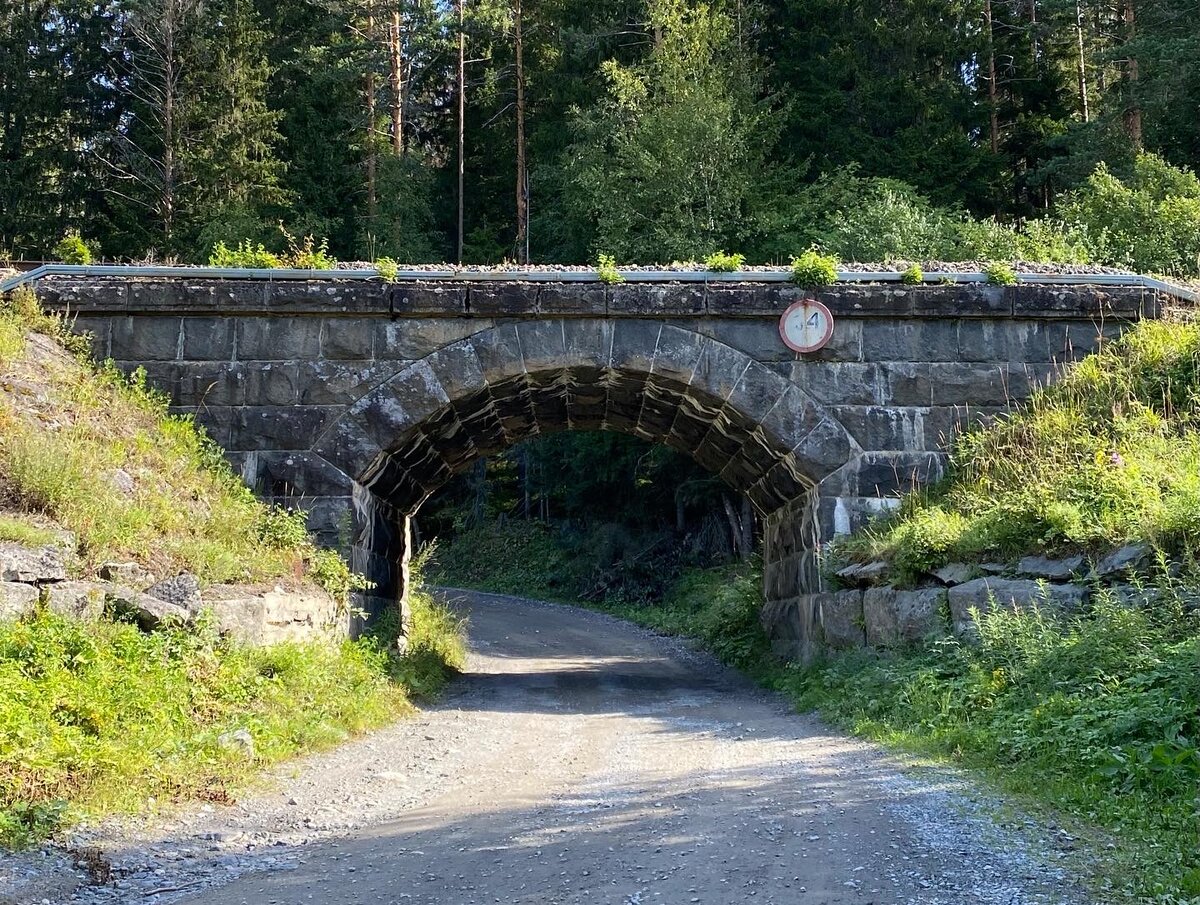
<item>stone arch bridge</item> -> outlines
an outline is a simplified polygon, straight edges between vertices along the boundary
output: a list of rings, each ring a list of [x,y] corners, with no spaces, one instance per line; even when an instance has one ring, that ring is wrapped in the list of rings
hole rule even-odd
[[[947,440],[971,420],[999,413],[1135,319],[1157,315],[1164,298],[1144,287],[839,284],[813,292],[782,283],[660,283],[446,282],[170,280],[74,277],[42,280],[38,288],[45,305],[69,311],[94,338],[95,353],[129,370],[140,365],[181,411],[195,413],[255,490],[266,498],[304,506],[322,542],[350,548],[353,566],[377,584],[364,606],[370,612],[404,599],[410,542],[409,518],[429,495],[472,462],[542,432],[579,429],[618,430],[667,445],[689,455],[750,499],[765,522],[765,619],[780,652],[799,655],[821,645],[823,622],[816,554],[822,543],[892,505],[903,491],[940,476]],[[780,339],[778,319],[790,303],[816,295],[837,321],[830,344],[810,355],[795,354]]]

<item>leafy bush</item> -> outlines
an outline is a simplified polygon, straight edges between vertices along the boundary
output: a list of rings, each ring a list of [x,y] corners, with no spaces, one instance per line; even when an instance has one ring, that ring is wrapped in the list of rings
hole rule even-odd
[[[813,287],[831,285],[837,282],[839,262],[835,256],[821,254],[816,248],[811,248],[799,256],[792,259],[792,281],[800,285]]]
[[[712,272],[737,272],[744,266],[746,258],[741,254],[728,254],[722,251],[711,253],[705,260],[705,268]]]
[[[1013,268],[1006,263],[993,261],[984,265],[983,270],[990,284],[1006,286],[1017,284],[1018,278]]]
[[[924,281],[924,273],[920,265],[914,263],[904,270],[901,274],[901,283],[908,285],[921,285]]]
[[[1146,272],[1180,276],[1194,276],[1200,273],[1200,180],[1189,170],[1173,167],[1154,154],[1141,154],[1136,158],[1131,178],[1124,183],[1102,163],[1082,186],[1070,195],[1062,208],[1063,218],[1079,224],[1092,236],[1097,249],[1097,258],[1105,263]]]
[[[324,239],[317,243],[312,235],[306,235],[301,241],[282,227],[280,227],[289,248],[281,258],[282,266],[292,268],[314,270],[329,270],[334,268],[338,261],[328,253],[328,240]]]
[[[57,259],[66,264],[75,265],[88,265],[92,263],[94,258],[92,250],[82,238],[78,230],[71,230],[54,246],[53,253]]]
[[[260,243],[256,245],[245,239],[231,250],[224,242],[218,242],[214,245],[208,261],[209,266],[218,267],[258,269],[276,269],[284,266],[280,258],[268,250]]]
[[[396,282],[399,269],[397,262],[389,257],[383,257],[378,259],[374,262],[374,266],[381,279],[388,283]]]
[[[896,257],[922,260],[935,258],[942,252],[952,218],[948,212],[938,209],[911,187],[892,180],[862,180],[853,202],[829,214],[819,234],[818,243],[845,260],[862,261],[886,261]]]
[[[616,267],[615,258],[610,255],[600,254],[598,260],[597,272],[599,281],[609,285],[613,285],[625,282],[625,278],[620,274]]]

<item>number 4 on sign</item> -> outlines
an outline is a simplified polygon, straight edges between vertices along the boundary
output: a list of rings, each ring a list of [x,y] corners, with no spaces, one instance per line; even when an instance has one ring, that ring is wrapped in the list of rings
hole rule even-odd
[[[825,305],[814,299],[806,299],[790,306],[781,317],[779,327],[781,338],[786,346],[796,352],[802,354],[814,352],[824,347],[832,337],[834,326],[834,317]]]

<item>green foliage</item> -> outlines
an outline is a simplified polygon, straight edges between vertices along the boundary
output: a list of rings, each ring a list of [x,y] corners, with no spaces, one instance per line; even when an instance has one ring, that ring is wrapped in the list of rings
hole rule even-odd
[[[837,282],[839,262],[835,256],[822,254],[815,248],[810,248],[799,256],[793,258],[791,263],[792,269],[791,278],[793,282],[802,286],[816,287],[820,286],[831,285]]]
[[[350,594],[355,591],[371,589],[374,584],[352,570],[340,554],[334,550],[318,549],[313,552],[307,572],[309,578],[324,589],[344,606],[349,603]]]
[[[919,285],[923,283],[925,278],[923,271],[919,264],[913,263],[901,273],[901,282],[906,285]]]
[[[731,255],[720,250],[709,255],[705,260],[706,269],[713,272],[737,272],[744,266],[746,260],[744,255],[736,253]]]
[[[253,244],[248,240],[243,240],[232,250],[222,241],[218,241],[213,247],[208,262],[209,266],[218,267],[262,269],[275,269],[285,266],[279,257],[265,248],[261,243]]]
[[[383,257],[375,260],[374,266],[381,279],[390,283],[396,282],[398,274],[399,267],[396,261],[389,257]]]
[[[1003,262],[992,261],[985,264],[983,270],[990,284],[1005,286],[1016,285],[1018,281],[1017,275],[1011,265]]]
[[[329,270],[334,268],[338,262],[328,252],[328,240],[322,239],[318,244],[310,233],[300,240],[281,226],[281,230],[287,243],[287,251],[281,258],[282,266],[299,269],[320,270]]]
[[[201,628],[144,633],[127,623],[80,623],[41,613],[27,621],[0,623],[0,845],[24,846],[83,816],[147,809],[147,802],[194,798],[222,801],[263,767],[305,751],[327,748],[409,712],[408,695],[438,691],[464,662],[460,623],[425,596],[414,601],[412,633],[406,653],[398,655],[391,640],[378,635],[339,644],[289,644],[263,649],[244,648]],[[256,745],[253,759],[218,743],[221,733],[247,728]]]
[[[56,258],[66,264],[75,265],[87,265],[93,262],[93,252],[77,230],[71,230],[54,246],[53,253]]]
[[[610,285],[613,285],[625,282],[624,276],[617,270],[615,256],[602,254],[598,257],[597,277],[600,282]]]
[[[1037,392],[1027,406],[992,425],[963,434],[953,445],[948,479],[942,485],[906,498],[899,512],[840,545],[840,556],[856,559],[891,558],[909,578],[950,561],[976,561],[1044,552],[1086,551],[1100,553],[1127,541],[1146,541],[1172,557],[1200,548],[1200,399],[1200,325],[1189,319],[1142,322],[1097,354],[1085,358],[1052,385]]]
[[[922,652],[890,656],[847,656],[808,670],[794,670],[784,683],[803,708],[818,708],[826,718],[855,731],[988,770],[1006,789],[1034,796],[1060,811],[1109,830],[1119,843],[1103,855],[1103,878],[1130,897],[1161,896],[1164,902],[1200,895],[1200,749],[1196,746],[1200,733],[1200,627],[1170,594],[1152,611],[1133,608],[1101,598],[1090,613],[1056,619],[1042,613],[998,613],[982,618],[978,646],[946,641]]]
[[[1200,275],[1200,181],[1192,171],[1172,166],[1154,154],[1141,154],[1135,160],[1132,177],[1126,181],[1119,179],[1102,163],[1081,187],[1071,194],[1062,209],[1063,217],[1078,223],[1094,237],[1098,260],[1144,272],[1181,276]]]

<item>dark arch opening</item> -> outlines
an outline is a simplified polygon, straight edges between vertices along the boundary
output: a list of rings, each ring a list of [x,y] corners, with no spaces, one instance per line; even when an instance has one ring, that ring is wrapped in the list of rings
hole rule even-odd
[[[555,319],[502,325],[447,346],[398,373],[359,401],[321,437],[314,450],[353,480],[355,521],[352,565],[377,584],[368,612],[404,597],[411,543],[408,520],[426,498],[473,462],[539,434],[568,430],[621,431],[681,451],[750,499],[768,526],[768,591],[795,593],[815,575],[812,552],[817,543],[814,488],[849,460],[853,444],[843,427],[794,383],[741,352],[699,333],[667,324],[641,320]],[[771,566],[792,576],[782,582]]]

